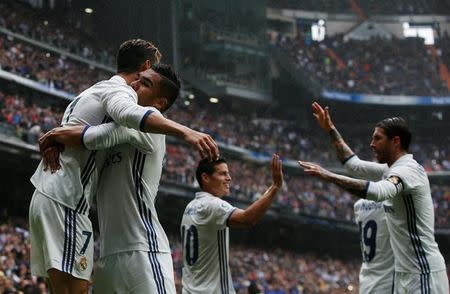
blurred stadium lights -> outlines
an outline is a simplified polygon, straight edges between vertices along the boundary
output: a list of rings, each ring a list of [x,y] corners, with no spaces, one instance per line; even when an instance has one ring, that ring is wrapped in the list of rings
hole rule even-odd
[[[218,103],[219,101],[219,99],[215,97],[210,97],[209,101],[212,103]]]
[[[88,7],[84,9],[84,12],[88,14],[91,14],[95,11],[91,8]]]
[[[192,100],[193,99],[195,98],[195,95],[191,93],[188,95],[188,98]]]
[[[184,103],[184,105],[189,106],[191,104],[189,100],[185,100]]]
[[[325,21],[323,19],[319,19],[317,23],[313,23],[311,26],[311,34],[312,40],[316,41],[320,41],[319,42],[324,40],[326,35]]]
[[[429,24],[411,24],[407,22],[403,22],[403,33],[404,37],[420,37],[424,39],[425,45],[434,45],[434,30],[433,25]]]
[[[45,19],[43,23],[46,27],[48,25],[48,21],[46,20]]]

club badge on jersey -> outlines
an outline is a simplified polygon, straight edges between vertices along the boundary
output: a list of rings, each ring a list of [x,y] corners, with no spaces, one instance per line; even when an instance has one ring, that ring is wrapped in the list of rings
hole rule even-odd
[[[87,257],[83,255],[84,256],[81,256],[77,265],[78,265],[78,267],[81,271],[85,271],[88,267],[88,262]]]

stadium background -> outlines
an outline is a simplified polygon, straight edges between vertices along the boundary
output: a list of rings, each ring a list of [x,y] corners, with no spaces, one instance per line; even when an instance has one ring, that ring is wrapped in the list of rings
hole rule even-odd
[[[123,40],[138,37],[153,41],[163,51],[163,62],[173,64],[183,79],[183,90],[175,108],[167,113],[168,117],[210,134],[220,143],[221,151],[229,160],[233,181],[232,194],[226,199],[234,205],[245,207],[260,195],[271,181],[267,162],[274,151],[284,157],[286,184],[278,199],[262,222],[250,230],[232,230],[230,239],[232,276],[238,293],[247,293],[247,287],[253,282],[267,293],[357,293],[359,267],[361,263],[358,228],[353,222],[353,198],[343,191],[303,175],[294,161],[298,159],[312,160],[337,171],[343,172],[329,145],[328,137],[319,131],[312,118],[310,105],[315,99],[330,107],[335,122],[354,151],[366,160],[374,159],[368,147],[374,123],[387,116],[402,115],[408,119],[414,134],[411,151],[428,172],[432,188],[436,219],[436,238],[448,264],[450,257],[450,121],[450,37],[450,2],[419,0],[378,1],[368,0],[288,0],[248,1],[192,0],[166,1],[112,1],[28,0],[1,0],[0,9],[0,293],[46,293],[42,281],[29,277],[29,238],[26,225],[28,205],[33,191],[29,178],[40,160],[36,144],[39,135],[58,125],[63,110],[75,94],[97,81],[113,75],[115,50]],[[181,251],[178,234],[182,211],[197,189],[193,176],[198,155],[178,141],[168,137],[167,157],[157,204],[160,219],[170,236],[178,285],[181,271]]]

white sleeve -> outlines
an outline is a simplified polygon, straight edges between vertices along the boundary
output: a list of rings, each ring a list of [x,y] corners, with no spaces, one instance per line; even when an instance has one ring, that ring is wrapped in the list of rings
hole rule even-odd
[[[361,179],[376,181],[381,179],[384,173],[384,172],[388,170],[388,166],[385,164],[381,164],[373,162],[360,160],[357,155],[353,155],[344,162],[344,166],[348,173],[352,176]]]
[[[388,178],[388,179],[376,182],[369,182],[367,192],[366,199],[378,202],[381,202],[388,199],[391,199],[400,194],[403,190],[403,184],[401,180],[397,178],[393,179],[394,178]]]
[[[130,89],[130,91],[124,87],[117,87],[112,90],[105,93],[102,97],[102,104],[106,113],[117,123],[124,126],[134,129],[139,130],[143,130],[145,125],[145,121],[148,116],[153,112],[148,109],[137,104],[137,100],[136,93],[133,93]]]
[[[423,181],[420,176],[422,176],[426,177],[425,172],[422,168],[418,169],[410,166],[401,165],[399,166],[393,166],[389,172],[388,177],[394,176],[400,178],[404,186],[404,188],[410,190],[415,188],[423,183]]]
[[[219,201],[214,201],[211,206],[210,209],[211,216],[210,220],[215,224],[218,226],[223,227],[227,225],[227,221],[231,214],[236,208],[227,202],[223,200],[219,199],[216,199]]]
[[[124,127],[114,123],[108,123],[100,125],[86,128],[82,137],[82,141],[83,145],[86,149],[93,150],[105,149],[120,144],[130,144],[141,150],[143,152],[148,154],[152,153],[157,145],[164,141],[164,135],[159,134],[145,133]]]

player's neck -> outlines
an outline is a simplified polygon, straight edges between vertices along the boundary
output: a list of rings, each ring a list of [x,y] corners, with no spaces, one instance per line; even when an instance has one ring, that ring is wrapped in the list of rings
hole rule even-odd
[[[396,152],[392,158],[392,159],[388,164],[388,166],[392,166],[392,164],[393,164],[401,157],[407,154],[407,151],[403,150],[398,150],[400,151]]]
[[[129,85],[134,81],[138,79],[139,77],[137,72],[133,73],[118,73],[118,75],[122,77],[126,82],[127,85]]]

